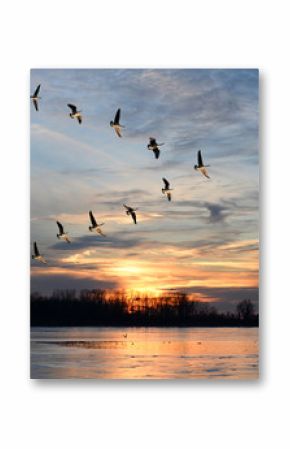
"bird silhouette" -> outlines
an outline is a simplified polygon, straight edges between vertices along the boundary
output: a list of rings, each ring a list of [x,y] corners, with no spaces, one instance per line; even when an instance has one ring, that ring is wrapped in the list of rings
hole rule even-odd
[[[149,139],[149,144],[147,146],[148,150],[154,151],[153,152],[154,154],[156,159],[158,159],[160,154],[160,150],[159,147],[165,144],[163,143],[157,143],[155,138],[151,137]]]
[[[30,96],[30,99],[31,97],[33,103],[36,110],[36,111],[40,110],[38,108],[38,100],[42,98],[40,96],[39,98],[39,93],[41,85],[39,84],[36,89],[33,95]]]
[[[76,106],[72,104],[67,104],[67,106],[71,109],[71,113],[69,115],[72,119],[77,118],[77,119],[80,125],[82,122],[82,118],[81,111],[78,111]]]
[[[101,226],[105,225],[103,224],[105,223],[97,223],[95,218],[92,212],[93,211],[89,211],[89,217],[91,222],[91,226],[89,226],[89,229],[92,233],[94,231],[96,232],[104,237],[106,237],[106,236],[102,231]]]
[[[138,210],[138,208],[133,209],[133,208],[128,206],[124,204],[123,205],[126,210],[126,214],[129,215],[131,215],[132,218],[134,223],[137,224],[136,210]]]
[[[166,178],[162,178],[162,179],[164,183],[164,188],[161,189],[163,194],[166,194],[167,196],[168,201],[171,201],[172,196],[171,195],[171,191],[174,190],[170,188],[170,184],[168,180]]]
[[[121,129],[125,127],[124,126],[120,124],[120,121],[121,109],[119,108],[116,113],[113,121],[110,121],[110,126],[114,129],[116,133],[120,138],[122,137],[121,133]]]
[[[71,242],[68,236],[68,233],[64,231],[63,225],[58,221],[56,221],[59,231],[58,235],[57,233],[57,237],[58,239],[62,239],[64,240],[68,243],[72,243]]]
[[[194,165],[194,169],[198,171],[204,176],[209,179],[210,179],[210,177],[207,172],[206,167],[209,167],[209,165],[204,165],[201,153],[201,152],[199,149],[197,156],[198,161],[197,165]]]
[[[38,247],[36,242],[34,242],[33,246],[34,250],[34,254],[32,254],[32,259],[42,262],[43,264],[47,264],[46,260],[45,259],[39,252]]]

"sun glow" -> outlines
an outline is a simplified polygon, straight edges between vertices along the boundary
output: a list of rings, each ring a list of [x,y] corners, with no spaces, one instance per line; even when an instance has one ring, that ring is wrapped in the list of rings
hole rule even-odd
[[[128,266],[126,262],[122,262],[120,266],[115,266],[117,267],[112,268],[112,271],[123,273],[134,274],[143,274],[141,273],[145,270],[141,267],[140,267],[128,264]]]

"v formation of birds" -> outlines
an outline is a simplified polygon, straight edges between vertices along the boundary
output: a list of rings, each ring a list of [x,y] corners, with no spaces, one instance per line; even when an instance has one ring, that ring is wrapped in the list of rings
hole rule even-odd
[[[120,108],[115,112],[114,120],[110,121],[110,125],[114,130],[117,136],[121,139],[122,135],[121,131],[126,127],[120,124],[121,110]],[[165,143],[157,143],[156,138],[150,136],[147,148],[148,150],[153,152],[155,159],[159,159],[161,151],[160,148]],[[101,228],[105,223],[97,223],[92,211],[90,209],[89,213],[89,217],[91,224],[89,227],[89,232],[95,232],[104,237],[106,237]],[[194,169],[200,172],[205,177],[210,179],[207,169],[208,165],[204,165],[201,150],[199,150],[197,154],[197,164],[194,165]],[[77,119],[78,123],[81,124],[83,119],[82,115],[82,111],[78,109],[76,105],[69,103],[67,105],[71,112],[69,113],[70,119]],[[59,233],[56,235],[58,239],[66,241],[67,243],[71,243],[68,233],[64,229],[63,225],[58,221],[56,221]],[[36,111],[39,111],[39,100],[42,98],[39,96],[41,84],[39,84],[34,92],[30,97],[34,106]],[[42,263],[46,264],[47,262],[44,257],[38,250],[37,242],[33,242],[33,252],[32,259],[36,260]],[[136,212],[139,208],[133,208],[124,204],[123,205],[126,214],[132,218],[134,224],[137,224],[137,217]],[[163,177],[164,186],[161,190],[163,194],[165,194],[169,202],[172,198],[170,183],[167,179]]]

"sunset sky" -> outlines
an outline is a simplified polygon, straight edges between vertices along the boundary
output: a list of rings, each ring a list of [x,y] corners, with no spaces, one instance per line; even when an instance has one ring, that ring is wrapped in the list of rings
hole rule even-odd
[[[31,93],[41,83],[39,113],[31,106],[31,241],[37,241],[40,252],[46,257],[48,264],[43,266],[32,260],[32,290],[47,293],[59,288],[97,288],[141,290],[155,295],[169,288],[192,293],[194,298],[213,303],[219,308],[230,310],[242,299],[258,300],[258,70],[40,70],[36,69],[31,71]],[[91,208],[97,221],[104,222],[105,238],[89,232],[88,212]],[[212,179],[206,179],[193,169],[200,148]],[[121,122],[125,126],[122,139],[118,138],[109,123],[120,106]],[[157,161],[147,147],[150,135],[165,144],[161,149],[161,158]],[[57,231],[56,219],[63,223],[72,240],[70,245],[56,238]],[[70,119],[67,103],[76,104],[83,114],[83,124]],[[167,177],[173,189],[171,204],[161,192],[163,177]],[[124,213],[123,203],[137,208],[137,225]]]

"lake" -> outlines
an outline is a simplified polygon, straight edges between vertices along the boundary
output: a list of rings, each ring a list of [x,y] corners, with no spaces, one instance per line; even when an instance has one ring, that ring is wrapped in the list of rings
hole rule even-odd
[[[81,327],[60,328],[52,327],[33,327],[31,331],[31,378],[36,379],[100,378],[106,379],[255,379],[259,376],[258,355],[258,328],[124,328],[102,327],[95,328]]]

